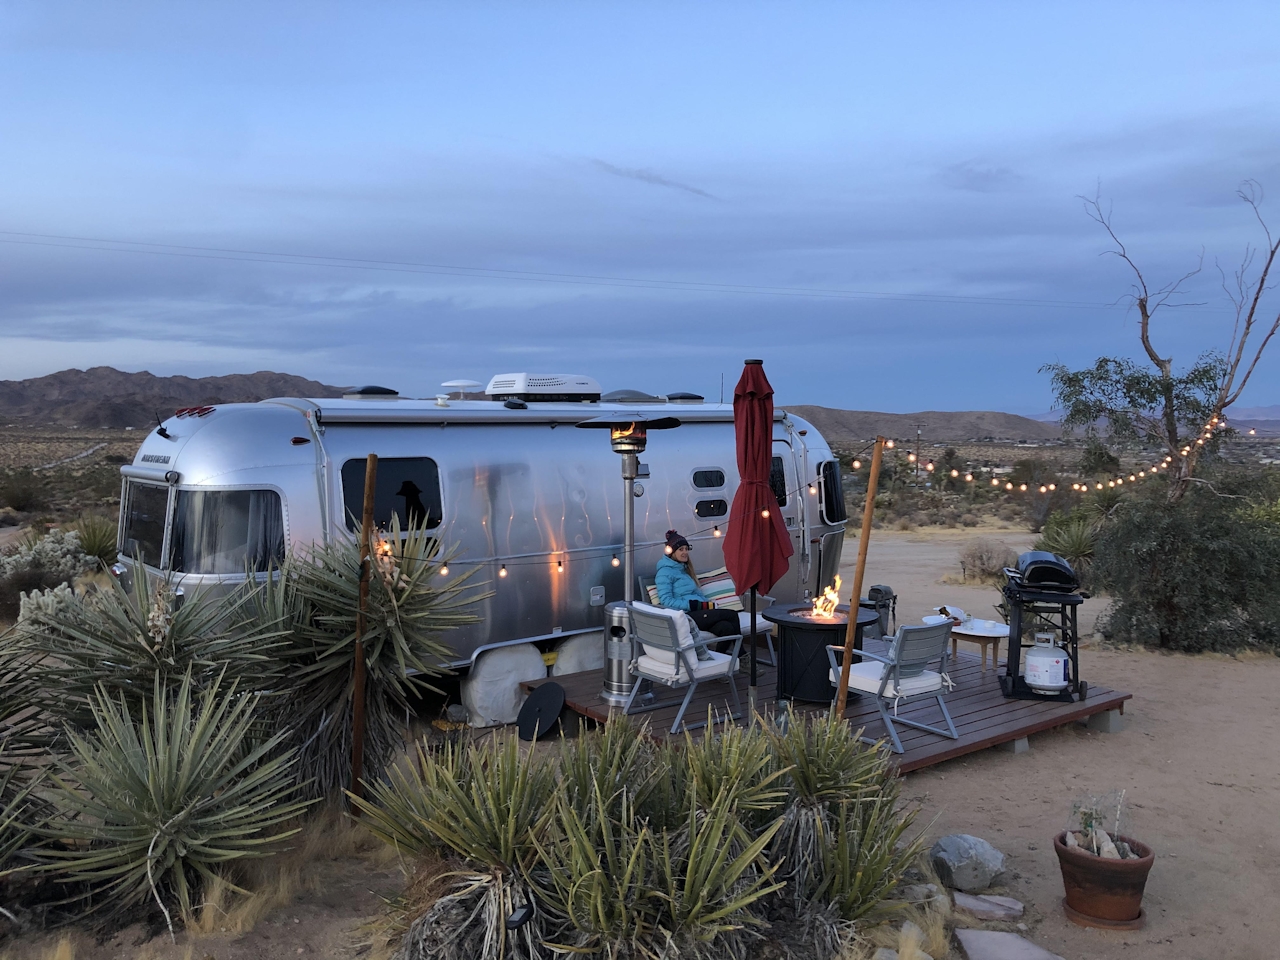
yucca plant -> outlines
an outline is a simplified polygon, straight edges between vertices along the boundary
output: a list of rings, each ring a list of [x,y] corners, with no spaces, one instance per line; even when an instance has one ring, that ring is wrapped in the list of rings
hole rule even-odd
[[[664,910],[651,875],[651,835],[646,821],[638,816],[625,788],[607,796],[604,783],[591,783],[589,796],[571,799],[564,793],[557,793],[553,829],[532,839],[538,854],[539,902],[560,922],[562,928],[549,946],[557,952],[598,954],[612,960],[642,954]],[[615,809],[617,818],[604,813]]]
[[[622,817],[621,813],[613,808],[624,801],[630,809],[642,807],[658,779],[671,777],[671,768],[663,760],[665,753],[648,735],[647,725],[638,724],[618,714],[596,729],[574,738],[561,740],[557,760],[561,791],[569,803],[583,816],[600,812],[612,818]]]
[[[900,882],[904,873],[920,855],[923,843],[920,836],[903,843],[903,838],[915,819],[916,811],[901,812],[898,807],[898,781],[891,778],[873,798],[841,802],[828,843],[821,850],[820,880],[809,896],[817,902],[831,904],[844,921],[858,921],[876,910]]]
[[[653,938],[665,957],[717,958],[743,955],[745,936],[765,923],[750,910],[765,897],[782,889],[785,884],[777,879],[779,864],[763,857],[782,824],[777,819],[740,850],[732,850],[740,833],[734,788],[726,782],[715,796],[702,802],[692,789],[685,822],[680,829],[653,833],[649,840],[655,891],[663,906]]]
[[[89,702],[99,688],[135,704],[147,701],[157,683],[173,692],[185,683],[202,690],[224,679],[238,682],[240,691],[276,689],[283,673],[277,655],[283,645],[288,624],[259,618],[255,604],[262,587],[254,581],[221,599],[198,593],[180,601],[167,583],[153,583],[141,575],[133,577],[131,592],[114,579],[108,589],[79,594],[65,589],[31,599],[23,608],[24,615],[5,645],[8,661],[38,665],[39,683],[32,685],[35,702],[49,714],[82,729],[92,727],[97,717]]]
[[[832,711],[820,716],[789,712],[782,730],[768,730],[776,760],[784,768],[788,794],[776,841],[770,852],[771,861],[783,864],[783,877],[789,882],[788,892],[797,907],[807,902],[820,881],[823,851],[831,843],[840,815],[852,803],[873,801],[893,775],[887,758],[877,749],[859,742],[860,731],[852,731],[847,723]]]
[[[292,753],[277,750],[286,733],[256,744],[248,739],[257,698],[218,678],[199,692],[190,673],[173,690],[160,675],[153,678],[151,699],[138,710],[125,695],[103,684],[89,700],[95,728],[90,734],[70,732],[70,755],[51,776],[49,798],[59,814],[37,831],[51,842],[42,853],[46,869],[79,888],[71,897],[89,911],[112,919],[140,912],[154,902],[172,931],[174,915],[189,919],[204,885],[226,877],[226,869],[240,859],[265,855],[269,847],[297,831],[281,827],[308,805],[295,799],[291,773]]]
[[[742,727],[727,723],[716,730],[709,722],[706,735],[697,741],[687,732],[683,748],[683,757],[695,795],[707,801],[726,793],[733,797],[738,816],[751,836],[763,829],[779,814],[788,794],[783,778],[791,770],[776,761],[769,737],[759,725]]]
[[[86,555],[100,563],[104,567],[109,566],[117,560],[117,544],[118,524],[112,519],[96,514],[87,514],[80,517],[71,528],[79,535],[80,547]]]
[[[448,876],[449,890],[411,924],[398,955],[406,960],[525,960],[541,956],[545,919],[540,911],[516,931],[507,931],[506,922],[517,910],[535,901],[528,875],[536,850],[533,838],[545,822],[555,787],[555,771],[549,763],[522,754],[518,740],[508,735],[486,745],[448,748],[438,757],[420,750],[418,763],[394,783],[366,783],[367,800],[350,795],[370,829],[385,840],[410,846],[416,837],[431,838],[465,866]]]
[[[1047,524],[1042,535],[1035,544],[1035,549],[1049,551],[1067,560],[1082,579],[1086,576],[1094,558],[1099,534],[1100,520],[1074,511],[1072,515]]]
[[[445,577],[440,574],[450,555],[422,524],[412,523],[403,532],[395,515],[389,532],[373,544],[364,647],[366,670],[364,764],[369,780],[379,779],[403,741],[403,719],[410,697],[432,688],[429,679],[449,673],[445,665],[455,654],[441,638],[446,631],[478,620],[467,608],[488,594],[469,589],[470,570]],[[361,564],[359,543],[353,539],[313,547],[286,563],[280,595],[271,601],[294,616],[294,627],[288,648],[280,652],[294,678],[288,710],[297,721],[302,751],[300,773],[315,784],[317,794],[332,796],[347,786],[352,745],[350,718]]]

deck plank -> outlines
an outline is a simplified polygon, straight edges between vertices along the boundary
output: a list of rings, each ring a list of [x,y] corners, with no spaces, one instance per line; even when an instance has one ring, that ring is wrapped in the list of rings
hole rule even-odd
[[[957,687],[945,700],[961,738],[953,740],[899,724],[897,728],[905,751],[896,757],[900,772],[907,773],[1086,718],[1098,713],[1121,708],[1133,694],[1090,684],[1087,700],[1073,703],[1004,699],[998,680],[1003,664],[982,672],[978,655],[961,650],[947,672]],[[554,680],[565,690],[566,706],[574,712],[596,721],[605,721],[612,711],[600,696],[604,671],[594,670],[524,683],[527,691]],[[654,736],[667,736],[686,689],[655,686],[655,692],[662,702],[659,708],[636,715],[647,721]],[[726,712],[731,705],[724,681],[702,682],[685,715],[692,723],[705,718],[709,707]],[[846,719],[872,737],[887,735],[872,697],[851,697],[845,712]],[[776,669],[763,665],[758,666],[758,703],[762,710],[772,709],[776,702]],[[935,701],[918,701],[901,707],[900,716],[941,726],[942,718]],[[747,679],[743,671],[736,679],[740,702],[745,712],[747,700]],[[796,704],[798,708],[822,711],[822,704]]]

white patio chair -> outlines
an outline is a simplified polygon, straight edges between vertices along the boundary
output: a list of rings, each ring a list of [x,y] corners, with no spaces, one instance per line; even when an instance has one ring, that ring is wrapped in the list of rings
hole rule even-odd
[[[633,711],[634,700],[644,678],[673,688],[687,686],[687,691],[671,728],[672,734],[705,726],[705,721],[692,724],[681,724],[700,682],[721,678],[728,682],[734,711],[730,719],[737,719],[741,716],[739,699],[734,678],[737,668],[742,635],[721,637],[698,631],[686,613],[633,602],[629,609],[633,633],[640,646],[631,670],[636,679],[623,709],[624,714],[658,709],[666,704],[658,703]],[[719,653],[706,648],[711,642],[720,643],[734,641],[731,653]]]
[[[776,602],[775,598],[762,593],[757,593],[756,603],[757,605],[756,630],[753,637],[751,630],[751,616],[749,610],[749,593],[732,598],[742,610],[718,601],[720,608],[733,610],[738,614],[741,635],[745,638],[749,638],[758,645],[759,638],[763,637],[768,653],[768,659],[760,658],[759,662],[772,667],[777,667],[777,657],[773,641],[773,633],[774,625],[760,615],[765,609]],[[656,600],[657,596],[655,578],[642,575],[637,576],[641,596]]]
[[[850,664],[848,691],[859,694],[866,693],[874,696],[881,717],[889,734],[894,752],[901,754],[904,750],[894,725],[898,723],[953,739],[960,738],[943,698],[953,685],[947,674],[948,652],[951,624],[949,620],[943,623],[921,626],[900,626],[885,655],[861,651],[862,662]],[[946,723],[946,730],[897,716],[899,703],[935,697]],[[843,646],[827,647],[831,670],[830,681],[838,690],[840,679],[840,664],[837,654],[843,654]],[[936,662],[936,669],[928,668]],[[864,737],[866,743],[874,740]]]

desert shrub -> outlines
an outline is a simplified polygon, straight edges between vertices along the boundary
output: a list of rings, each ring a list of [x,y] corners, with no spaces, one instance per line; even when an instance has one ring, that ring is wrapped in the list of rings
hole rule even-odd
[[[73,528],[78,535],[80,547],[87,556],[105,566],[109,566],[117,560],[117,533],[118,527],[116,521],[100,515],[90,514],[78,519]]]
[[[969,542],[958,554],[958,560],[963,567],[965,579],[971,578],[980,581],[1002,582],[1004,568],[1014,566],[1018,558],[1011,548],[1004,542],[983,538]]]
[[[0,483],[0,499],[7,506],[21,512],[36,510],[45,504],[44,485],[29,471],[16,471],[8,474]]]
[[[1106,477],[1115,475],[1120,470],[1120,461],[1097,437],[1092,437],[1087,440],[1085,449],[1079,462],[1079,470],[1081,475],[1086,477],[1101,476]]]
[[[252,735],[256,698],[239,693],[235,683],[217,683],[198,693],[188,676],[174,692],[156,677],[150,701],[135,718],[133,707],[103,688],[92,696],[93,732],[70,735],[70,758],[58,762],[49,798],[60,814],[39,829],[52,843],[42,852],[48,869],[75,886],[86,910],[117,919],[159,908],[172,931],[174,917],[190,918],[205,885],[226,880],[217,871],[227,863],[264,854],[271,844],[297,831],[280,827],[307,806],[292,798],[291,753],[276,752],[285,733],[255,744]]]
[[[1099,537],[1093,570],[1096,580],[1116,598],[1102,626],[1103,634],[1116,640],[1182,651],[1229,650],[1252,646],[1280,650],[1280,594],[1274,587],[1280,576],[1280,525],[1261,518],[1249,503],[1194,484],[1180,504],[1170,505],[1160,487],[1127,496]]]
[[[56,529],[43,536],[29,535],[12,551],[0,556],[0,578],[7,578],[18,572],[36,568],[60,579],[59,582],[69,582],[88,570],[92,566],[82,547],[78,532]]]
[[[970,512],[967,512],[962,514],[959,521],[962,526],[967,527],[975,527],[979,525],[980,521],[979,517]]]

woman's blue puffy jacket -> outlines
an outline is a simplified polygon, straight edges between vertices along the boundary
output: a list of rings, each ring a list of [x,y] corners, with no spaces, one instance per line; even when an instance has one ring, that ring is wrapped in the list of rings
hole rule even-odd
[[[660,605],[665,608],[688,611],[690,600],[706,601],[707,597],[699,590],[697,582],[691,577],[684,565],[665,555],[658,561],[655,577],[655,581]]]

